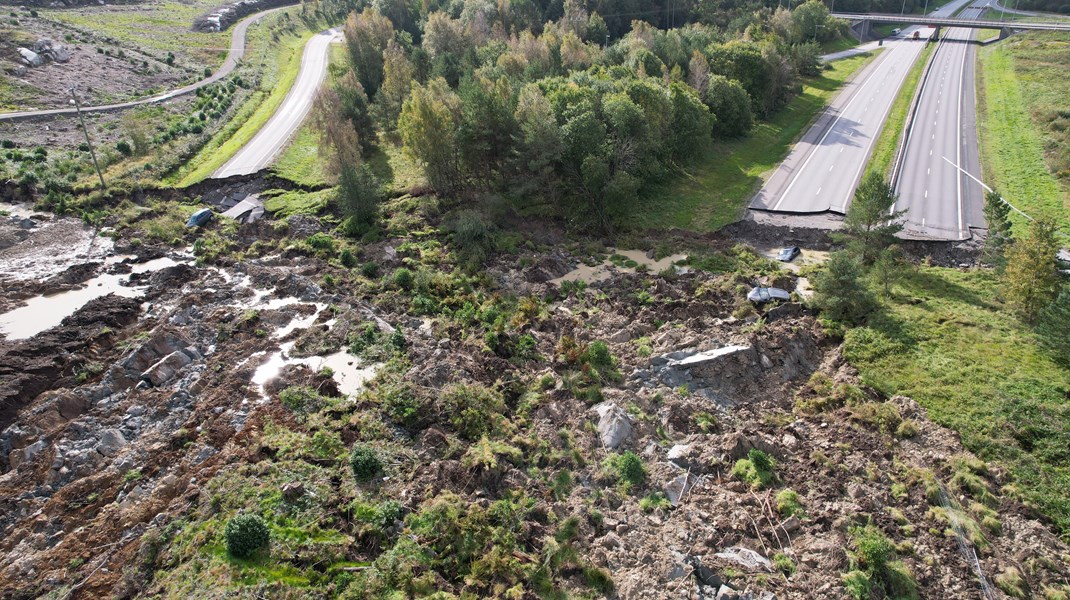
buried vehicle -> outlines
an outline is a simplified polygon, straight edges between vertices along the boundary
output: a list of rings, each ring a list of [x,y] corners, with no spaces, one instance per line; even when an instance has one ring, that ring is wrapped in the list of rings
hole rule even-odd
[[[795,258],[801,254],[801,249],[797,246],[789,246],[782,249],[777,255],[777,260],[784,262],[791,262]]]
[[[199,210],[191,215],[186,224],[187,227],[201,227],[213,218],[214,214],[210,208],[205,208]]]
[[[766,287],[756,286],[747,295],[748,300],[756,304],[762,304],[774,301],[786,301],[790,300],[790,293],[784,289],[772,287]]]

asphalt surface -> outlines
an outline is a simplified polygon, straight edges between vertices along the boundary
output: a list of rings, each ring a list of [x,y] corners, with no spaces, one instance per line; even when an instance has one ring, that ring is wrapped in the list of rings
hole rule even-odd
[[[292,6],[292,4],[263,11],[249,16],[237,23],[232,31],[230,47],[226,58],[218,70],[208,77],[195,83],[150,97],[127,102],[94,106],[81,106],[82,112],[103,112],[120,110],[147,104],[157,103],[194,92],[199,89],[225,78],[237,67],[244,55],[247,30],[250,26],[264,17]],[[0,121],[10,121],[49,116],[76,114],[76,108],[72,108],[23,111],[0,114]]]
[[[899,199],[893,210],[905,211],[903,237],[913,239],[962,240],[971,237],[970,227],[985,228],[982,209],[984,192],[980,185],[962,172],[961,168],[977,177],[981,174],[976,131],[975,63],[976,45],[973,41],[974,30],[965,28],[948,29],[940,42],[927,69],[908,130],[901,166],[896,182]],[[980,18],[989,0],[977,0],[959,14],[960,18]]]
[[[315,95],[326,77],[329,60],[329,44],[341,40],[341,33],[334,28],[317,34],[305,44],[298,75],[291,89],[275,113],[251,140],[246,144],[227,162],[213,174],[212,178],[219,178],[256,173],[270,165],[296,132],[310,111]]]
[[[907,27],[896,37],[885,40],[883,52],[840,91],[823,114],[796,145],[751,202],[751,209],[802,214],[828,212],[845,213],[864,168],[897,94],[910,69],[924,48],[925,40],[911,40],[913,30],[920,29],[923,38],[931,31],[926,28]],[[947,18],[972,0],[956,0],[930,14]]]

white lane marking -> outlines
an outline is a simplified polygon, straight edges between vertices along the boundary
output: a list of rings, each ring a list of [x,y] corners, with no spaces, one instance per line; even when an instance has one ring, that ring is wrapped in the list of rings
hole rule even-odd
[[[928,195],[928,190],[925,190],[924,197],[925,198],[927,199]]]
[[[930,149],[929,154],[930,158],[933,155],[933,151],[934,150]]]
[[[931,168],[927,168],[927,175],[930,175],[931,173]]]
[[[817,190],[816,194],[814,195],[820,195],[821,190],[820,186]]]
[[[842,147],[841,145],[839,152],[840,153],[842,153],[844,149],[843,145]]]
[[[831,167],[830,165],[829,172],[831,172],[833,170],[834,166],[833,164]]]

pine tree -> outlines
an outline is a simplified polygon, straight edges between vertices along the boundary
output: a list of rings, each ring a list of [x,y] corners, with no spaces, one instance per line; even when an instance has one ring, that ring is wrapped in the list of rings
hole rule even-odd
[[[1007,248],[1013,241],[1009,219],[1010,207],[994,189],[986,194],[983,208],[984,216],[988,226],[988,231],[983,252],[986,261],[1000,269],[1006,267],[1006,260],[1005,253]]]
[[[1012,244],[1006,252],[1007,265],[1003,273],[1004,294],[1008,303],[1023,320],[1030,323],[1034,322],[1041,311],[1053,301],[1060,282],[1056,267],[1056,255],[1060,246],[1055,237],[1056,227],[1052,221],[1045,219],[1039,219],[1032,222],[1028,235]]]
[[[824,270],[815,275],[814,280],[815,295],[814,300],[816,306],[822,310],[823,314],[831,320],[851,324],[860,324],[877,306],[877,302],[862,280],[862,269],[857,260],[847,252],[839,251],[831,254]]]
[[[844,221],[844,234],[848,241],[848,247],[864,266],[870,266],[877,260],[883,250],[895,243],[895,235],[904,228],[900,218],[905,212],[890,212],[897,200],[897,195],[882,175],[874,172],[866,175],[857,189]]]

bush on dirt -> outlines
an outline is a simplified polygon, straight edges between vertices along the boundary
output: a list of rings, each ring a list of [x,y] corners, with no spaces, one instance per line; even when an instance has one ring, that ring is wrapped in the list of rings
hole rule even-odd
[[[383,467],[381,460],[376,450],[369,446],[362,444],[358,444],[352,449],[349,462],[355,478],[358,482],[363,483],[368,482],[381,472]]]
[[[633,488],[641,486],[646,480],[647,472],[641,458],[632,451],[627,451],[621,454],[613,454],[606,458],[602,465],[604,471],[610,478],[620,483],[626,492],[631,492]]]
[[[460,436],[471,441],[475,441],[488,434],[492,435],[500,431],[505,420],[503,414],[506,408],[504,400],[499,392],[477,383],[455,383],[443,390],[440,399],[444,414],[448,415],[449,422]]]
[[[750,484],[752,488],[757,489],[770,488],[776,480],[774,459],[766,453],[760,450],[752,448],[748,453],[748,457],[737,461],[730,474],[735,478]]]
[[[261,550],[267,548],[270,543],[270,532],[267,525],[260,516],[253,514],[239,514],[229,520],[225,527],[224,533],[228,552],[232,556],[239,558],[249,558]]]

